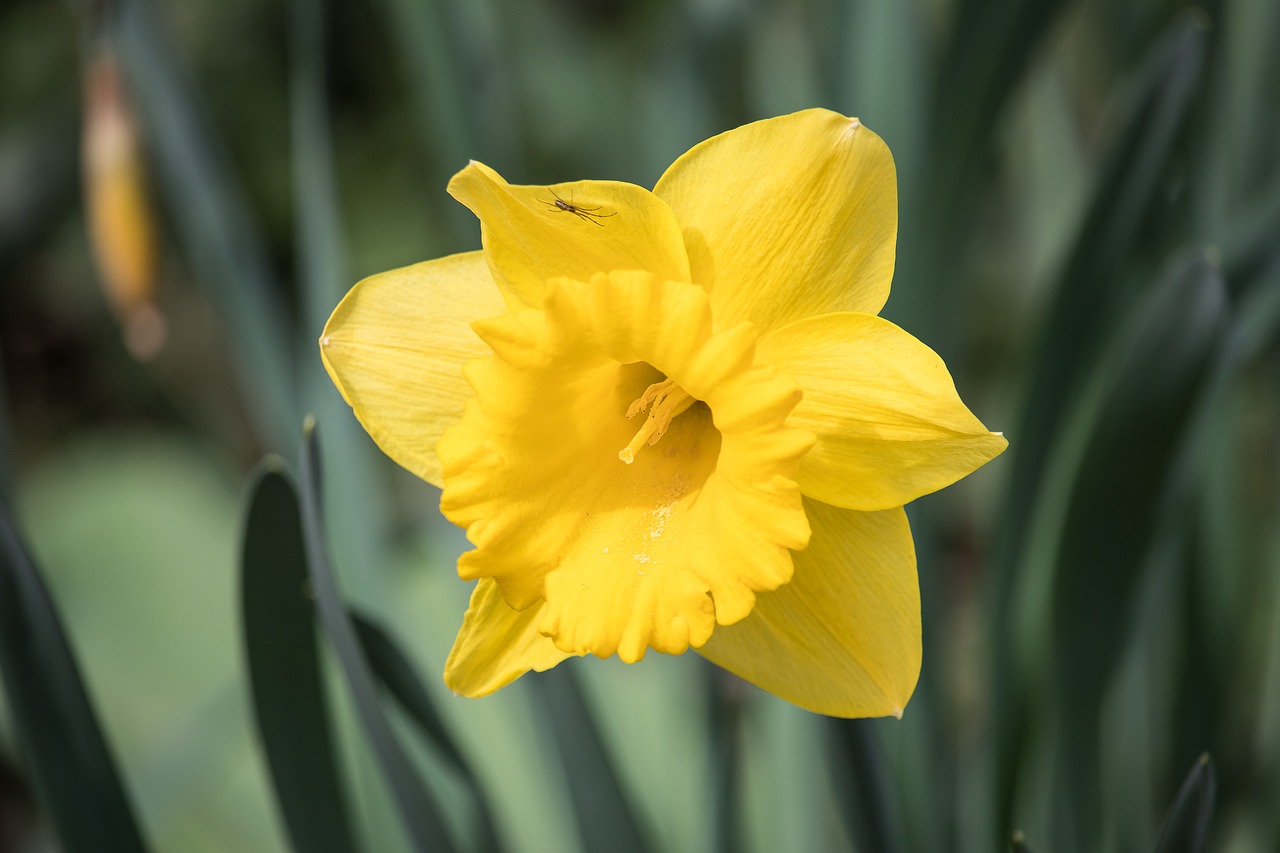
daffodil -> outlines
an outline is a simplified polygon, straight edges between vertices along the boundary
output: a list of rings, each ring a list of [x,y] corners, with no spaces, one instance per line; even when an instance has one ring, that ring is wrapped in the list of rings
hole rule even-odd
[[[523,675],[587,653],[638,662],[649,649],[675,655],[692,648],[722,667],[801,707],[838,716],[900,715],[917,682],[921,658],[919,598],[913,545],[903,504],[958,480],[1004,450],[1006,441],[985,428],[963,404],[941,359],[909,334],[877,315],[890,293],[897,226],[896,176],[891,155],[881,139],[853,119],[823,110],[810,110],[741,127],[695,146],[666,171],[652,192],[624,182],[588,181],[542,186],[516,186],[474,161],[452,178],[448,191],[480,218],[482,248],[365,278],[339,304],[319,340],[327,371],[373,439],[396,461],[442,490],[441,510],[475,545],[457,563],[461,578],[478,581],[444,674],[449,687],[466,696],[487,695]]]

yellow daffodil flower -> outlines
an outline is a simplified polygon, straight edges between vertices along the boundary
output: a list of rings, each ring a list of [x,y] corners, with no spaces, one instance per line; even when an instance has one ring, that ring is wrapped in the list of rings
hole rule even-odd
[[[692,647],[723,668],[803,708],[838,716],[900,715],[917,681],[921,657],[919,600],[914,551],[903,504],[956,481],[1003,451],[1006,441],[986,429],[961,402],[943,362],[928,347],[877,314],[887,299],[894,265],[897,213],[895,169],[886,145],[856,120],[821,109],[746,125],[699,144],[676,161],[653,189],[603,180],[517,187],[475,161],[452,178],[448,191],[480,218],[483,249],[372,276],[357,284],[332,314],[319,343],[327,371],[372,437],[396,461],[443,490],[440,509],[476,546],[457,563],[460,577],[478,582],[445,671],[446,684],[464,696],[485,696],[525,674],[586,653],[638,662],[649,649],[676,655]]]

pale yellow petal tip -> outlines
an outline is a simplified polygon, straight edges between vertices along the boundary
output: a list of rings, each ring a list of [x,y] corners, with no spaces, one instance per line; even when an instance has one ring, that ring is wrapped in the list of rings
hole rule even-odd
[[[474,677],[468,678],[467,673],[457,671],[461,668],[447,664],[442,679],[447,689],[456,697],[473,699],[481,698],[494,692],[512,679],[500,682],[495,686],[492,678],[487,679]]]
[[[506,183],[501,177],[498,172],[484,163],[478,160],[470,159],[465,167],[457,172],[451,180],[451,183],[455,180],[478,172],[485,177],[491,180],[497,180]]]
[[[451,196],[465,204],[459,193],[464,191],[464,185],[478,177],[492,182],[498,174],[481,162],[473,159],[468,161],[467,165],[455,173],[449,180],[446,190]]]
[[[895,718],[901,721],[904,711],[904,709],[900,707],[893,709],[892,713]]]

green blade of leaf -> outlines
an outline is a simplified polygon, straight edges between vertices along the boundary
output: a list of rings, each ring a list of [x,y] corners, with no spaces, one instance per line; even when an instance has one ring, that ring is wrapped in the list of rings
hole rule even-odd
[[[371,619],[349,608],[348,615],[355,628],[361,649],[373,673],[453,767],[461,772],[466,772],[466,763],[426,690],[418,678],[410,662],[383,628]]]
[[[1201,853],[1206,850],[1216,794],[1216,776],[1211,758],[1206,752],[1195,763],[1183,783],[1161,826],[1161,830],[1154,849],[1154,853]]]
[[[451,851],[455,848],[445,828],[438,804],[425,788],[423,781],[398,742],[382,709],[373,675],[364,656],[329,562],[321,518],[319,454],[314,419],[308,418],[304,432],[300,476],[303,535],[310,579],[322,628],[333,647],[360,724],[394,800],[410,841],[417,851]]]
[[[1275,245],[1275,235],[1280,232],[1280,167],[1273,150],[1277,127],[1274,105],[1280,97],[1280,57],[1274,47],[1280,36],[1280,8],[1272,3],[1214,3],[1204,6],[1214,21],[1213,74],[1199,117],[1204,130],[1197,171],[1191,178],[1198,235],[1222,247],[1227,278],[1233,283]]]
[[[422,3],[407,0],[379,0],[388,30],[412,90],[427,139],[434,149],[437,162],[461,164],[465,161],[470,139],[470,119],[461,99],[462,88],[455,64],[456,50],[446,29],[443,5],[431,0]]]
[[[115,30],[123,63],[147,125],[149,146],[158,163],[158,188],[165,197],[196,277],[226,322],[236,343],[230,355],[238,360],[238,368],[263,422],[259,425],[277,446],[286,447],[293,444],[299,408],[294,374],[293,337],[281,293],[268,263],[268,252],[237,181],[200,110],[196,96],[145,0],[119,4]]]
[[[12,468],[11,463],[11,429],[8,402],[9,398],[5,378],[5,364],[0,348],[0,495],[11,493],[10,481]]]
[[[1280,249],[1274,249],[1249,287],[1241,289],[1240,305],[1231,342],[1232,355],[1237,362],[1244,362],[1255,358],[1269,346],[1274,346],[1280,335]]]
[[[331,141],[325,47],[325,4],[319,0],[293,0],[291,17],[290,134],[294,179],[295,238],[303,328],[299,343],[299,361],[305,405],[326,425],[325,463],[331,495],[344,495],[341,512],[330,513],[325,519],[336,558],[342,565],[375,566],[381,563],[386,511],[384,495],[376,483],[375,448],[324,369],[316,343],[325,323],[350,285]],[[385,598],[377,573],[366,571],[350,576],[348,593],[357,601],[377,604]]]
[[[946,139],[946,144],[925,144],[919,177],[903,194],[901,241],[892,307],[894,320],[913,330],[947,357],[953,329],[965,327],[955,319],[965,310],[949,272],[968,232],[963,224],[973,219],[964,212],[985,172],[980,163],[993,137],[992,129],[1011,92],[1026,76],[1022,73],[1067,2],[1060,0],[1027,3],[1020,0],[972,0],[958,9],[935,83],[932,115],[928,116],[925,139]]]
[[[62,846],[72,853],[107,850],[129,853],[147,848],[57,612],[40,575],[6,507],[0,501],[0,671],[17,741],[21,745],[40,803],[47,812]]]
[[[1122,292],[1117,272],[1159,187],[1159,170],[1189,118],[1205,50],[1203,19],[1189,13],[1180,17],[1166,37],[1153,49],[1137,73],[1129,98],[1128,118],[1109,150],[1079,228],[1079,234],[1058,278],[1052,304],[1045,313],[1047,324],[1037,338],[1018,427],[1010,433],[1014,436],[1007,502],[1002,513],[1001,536],[987,594],[993,635],[994,730],[994,837],[1004,837],[1012,823],[1012,806],[1017,788],[1017,763],[1029,731],[1025,687],[1018,682],[1013,654],[1013,606],[1018,572],[1025,566],[1028,532],[1040,502],[1050,456],[1097,347],[1101,328],[1097,320]]]
[[[244,638],[256,722],[277,798],[292,847],[297,853],[356,850],[332,739],[332,730],[319,654],[313,607],[309,594],[298,494],[281,461],[271,456],[258,469],[251,489],[242,542],[241,591]]]
[[[443,184],[454,169],[459,168],[474,154],[471,112],[464,108],[460,93],[464,91],[457,59],[459,38],[464,34],[451,33],[446,16],[448,5],[429,0],[377,0],[395,51],[401,64],[415,102],[414,116],[420,129],[420,138],[427,148],[433,180]],[[471,239],[475,223],[460,205],[446,204],[436,212],[448,224],[456,239]],[[504,58],[490,51],[485,51],[495,64]],[[519,131],[508,125],[503,128],[504,133]]]
[[[387,632],[369,618],[349,610],[349,617],[354,625],[361,648],[374,674],[447,761],[460,773],[472,796],[477,809],[480,850],[500,850],[492,815],[483,788],[446,727],[429,695],[408,659]]]
[[[1280,176],[1267,191],[1260,192],[1260,201],[1230,216],[1227,225],[1223,227],[1221,244],[1224,258],[1224,266],[1231,280],[1242,278],[1255,267],[1266,263],[1268,254],[1276,244],[1275,235],[1280,232]]]
[[[1159,175],[1174,141],[1187,120],[1204,58],[1205,36],[1202,18],[1188,14],[1154,50],[1139,72],[1125,126],[1119,132],[1102,169],[1072,250],[1057,281],[1053,305],[1044,313],[1049,322],[1039,336],[1017,436],[1004,529],[1007,534],[995,588],[1007,591],[1031,508],[1030,496],[1043,471],[1055,435],[1103,329],[1096,319],[1117,303],[1117,268],[1130,247],[1143,215],[1157,191]]]
[[[873,720],[830,719],[829,732],[833,742],[833,752],[838,758],[832,765],[846,829],[855,840],[857,849],[893,853],[904,849],[903,835],[891,797],[890,784],[885,770],[883,752]]]
[[[1164,759],[1155,767],[1166,767],[1205,747],[1205,733],[1233,730],[1233,706],[1218,699],[1236,689],[1233,678],[1241,678],[1237,638],[1250,634],[1249,624],[1268,624],[1255,605],[1263,599],[1273,570],[1255,549],[1268,526],[1263,519],[1276,516],[1274,503],[1246,485],[1256,473],[1258,446],[1250,441],[1249,421],[1258,415],[1248,402],[1253,394],[1267,398],[1266,383],[1255,389],[1252,378],[1259,365],[1280,341],[1280,250],[1272,249],[1269,265],[1254,276],[1240,276],[1232,283],[1232,325],[1210,384],[1210,397],[1199,408],[1193,443],[1184,453],[1183,477],[1191,481],[1200,521],[1184,531],[1183,560],[1187,563],[1181,596],[1186,603],[1176,623],[1176,642],[1163,641],[1181,671],[1175,688],[1171,687],[1153,707],[1168,709],[1170,737],[1166,738]],[[1146,712],[1136,712],[1142,730],[1153,726]]]
[[[333,167],[328,104],[326,96],[327,65],[324,49],[325,28],[324,5],[316,0],[295,0],[291,5],[290,136],[294,176],[295,239],[307,333],[303,335],[306,354],[318,364],[314,342],[328,317],[342,296],[347,274],[338,195]]]
[[[1228,328],[1225,287],[1218,268],[1201,253],[1189,253],[1176,260],[1161,278],[1150,297],[1133,310],[1098,367],[1085,400],[1064,432],[1073,442],[1056,461],[1055,481],[1068,486],[1064,499],[1046,505],[1033,533],[1038,565],[1051,566],[1047,590],[1055,688],[1071,701],[1061,702],[1063,755],[1067,772],[1066,821],[1089,841],[1090,822],[1097,811],[1099,708],[1130,632],[1142,570],[1163,526],[1178,508],[1180,463],[1215,366],[1219,363]],[[1028,628],[1025,647],[1035,645]],[[1042,612],[1032,606],[1025,614]]]
[[[718,853],[733,853],[744,848],[744,830],[741,818],[742,780],[742,724],[744,696],[741,683],[736,677],[716,667],[709,665],[705,667],[708,697],[708,737],[713,778],[714,848]]]
[[[650,849],[635,811],[625,795],[597,727],[576,680],[568,667],[562,666],[540,674],[529,681],[541,700],[540,707],[558,743],[584,850],[608,850],[612,853],[642,853]]]

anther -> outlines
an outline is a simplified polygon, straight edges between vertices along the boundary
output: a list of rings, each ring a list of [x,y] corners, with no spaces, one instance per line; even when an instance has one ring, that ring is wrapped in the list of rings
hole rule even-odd
[[[619,457],[625,464],[632,464],[640,447],[656,444],[666,432],[674,418],[686,411],[696,400],[671,380],[667,379],[660,383],[650,385],[641,396],[629,405],[626,415],[629,420],[646,409],[650,410],[645,422],[625,448],[618,452]]]

